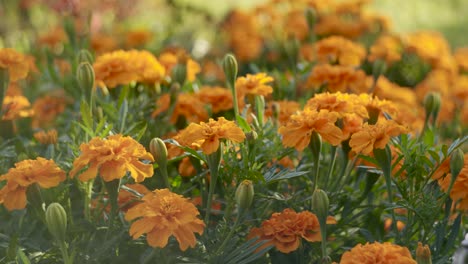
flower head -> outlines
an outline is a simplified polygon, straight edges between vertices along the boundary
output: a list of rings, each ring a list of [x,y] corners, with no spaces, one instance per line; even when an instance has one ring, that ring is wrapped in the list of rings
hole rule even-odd
[[[307,147],[310,141],[312,133],[315,131],[322,136],[323,140],[333,145],[337,145],[341,143],[342,139],[342,131],[334,124],[338,118],[338,114],[335,112],[331,112],[327,110],[323,110],[317,111],[306,107],[304,110],[292,115],[286,125],[280,127],[278,131],[283,137],[283,145],[287,147],[293,147],[300,151],[301,151]]]
[[[27,77],[30,67],[30,63],[26,56],[18,52],[13,49],[8,48],[0,49],[0,68],[8,69],[9,73],[9,78],[11,82],[15,82],[19,80]]]
[[[364,59],[366,55],[366,51],[363,46],[345,38],[340,36],[333,36],[322,39],[316,43],[317,58],[319,62],[343,65],[348,66],[359,66]]]
[[[58,135],[57,130],[53,129],[46,131],[43,130],[35,133],[34,132],[33,136],[38,142],[45,145],[52,144],[56,144]]]
[[[349,144],[352,149],[355,153],[361,153],[366,155],[371,153],[373,149],[384,149],[391,137],[393,137],[405,132],[406,130],[404,127],[392,120],[381,120],[374,125],[370,125],[367,123],[364,124],[361,130],[353,134],[350,139]]]
[[[56,165],[54,161],[45,159],[39,156],[36,160],[24,160],[15,164],[15,168],[10,168],[6,174],[0,176],[0,181],[7,181],[6,185],[0,190],[0,203],[3,203],[8,210],[22,209],[25,208],[27,200],[26,195],[26,190],[28,186],[36,183],[43,188],[49,188],[57,186],[60,182],[64,181],[66,177],[66,173]]]
[[[107,139],[96,137],[92,139],[88,143],[84,143],[80,145],[81,154],[73,163],[73,168],[70,172],[70,176],[73,177],[78,174],[83,169],[79,177],[80,181],[86,181],[93,178],[98,174],[107,182],[124,177],[128,171],[137,183],[153,175],[153,166],[150,164],[146,164],[140,161],[140,159],[154,161],[153,156],[139,143],[130,137],[118,134],[109,136]]]
[[[198,91],[197,95],[202,102],[206,104],[210,104],[212,108],[212,113],[217,113],[231,109],[232,109],[233,105],[233,99],[231,91],[225,88],[219,87],[214,87],[204,86]]]
[[[32,127],[46,127],[52,125],[59,114],[64,113],[67,102],[63,97],[59,96],[46,95],[37,99],[33,104],[33,109],[35,114],[32,123]]]
[[[462,210],[468,210],[468,193],[466,187],[468,184],[468,152],[464,156],[464,160],[463,167],[457,176],[449,195],[451,199],[455,202],[459,202],[458,208]],[[448,191],[452,179],[452,175],[450,172],[450,159],[448,159],[440,165],[438,170],[433,175],[433,179],[437,180],[442,190],[446,192]]]
[[[15,119],[29,117],[33,115],[34,111],[30,108],[32,106],[31,105],[29,101],[26,97],[19,95],[17,96],[6,96],[4,99],[2,107],[3,115],[2,119],[5,120],[13,120]]]
[[[376,242],[374,243],[366,243],[365,245],[359,244],[350,250],[344,253],[341,258],[340,264],[352,264],[356,263],[369,264],[379,263],[382,264],[416,264],[416,261],[412,258],[411,254],[407,248],[400,246],[388,242],[382,243]]]
[[[305,211],[298,213],[291,209],[287,208],[280,213],[274,213],[269,220],[265,220],[262,224],[260,228],[252,228],[247,238],[259,237],[260,240],[271,240],[261,247],[266,247],[269,245],[274,245],[276,249],[284,253],[288,253],[296,250],[300,245],[302,238],[310,242],[314,242],[321,241],[320,225],[317,216],[309,211]]]
[[[398,36],[392,35],[381,35],[370,48],[370,53],[368,57],[369,61],[373,62],[379,59],[384,60],[388,64],[392,64],[392,63],[400,60],[403,49],[403,45],[401,40]]]
[[[327,90],[331,92],[335,92],[339,91],[344,92],[353,92],[357,93],[366,92],[367,88],[366,83],[366,77],[365,73],[361,70],[357,70],[352,67],[348,66],[333,65],[325,64],[315,65],[307,81],[307,85],[310,88],[317,88],[321,86],[326,85]]]
[[[149,245],[153,247],[157,247],[164,248],[167,244],[170,236],[174,236],[178,242],[181,250],[184,251],[189,247],[194,247],[196,243],[196,238],[194,233],[202,234],[205,226],[202,220],[198,219],[199,212],[193,204],[187,199],[180,195],[171,192],[167,189],[162,189],[146,194],[142,199],[142,203],[137,204],[127,211],[125,218],[128,221],[137,219],[130,227],[129,233],[135,240],[143,234],[147,234],[146,238]]]
[[[246,95],[257,95],[266,96],[272,93],[274,89],[267,83],[273,82],[274,79],[265,73],[258,73],[254,75],[249,74],[245,77],[238,77],[235,84],[235,88],[237,91],[237,97],[240,103]]]
[[[179,136],[183,142],[190,142],[191,146],[200,147],[205,154],[210,154],[214,152],[219,148],[220,140],[223,139],[227,139],[237,143],[241,142],[245,139],[245,135],[243,131],[232,121],[227,121],[224,117],[220,117],[217,121],[210,119],[208,123],[202,122],[200,124],[192,123],[185,129],[179,134]]]

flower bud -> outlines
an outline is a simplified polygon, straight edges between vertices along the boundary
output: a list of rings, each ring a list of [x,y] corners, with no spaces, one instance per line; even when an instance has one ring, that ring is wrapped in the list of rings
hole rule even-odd
[[[305,15],[308,26],[310,31],[313,31],[314,27],[316,23],[317,14],[316,13],[315,9],[310,7],[305,10]]]
[[[166,146],[163,140],[159,138],[153,138],[150,142],[149,149],[150,147],[150,152],[153,156],[156,162],[159,166],[166,166],[167,162],[167,156],[168,154]]]
[[[245,133],[246,139],[247,141],[251,142],[255,141],[258,137],[258,135],[255,131],[251,130],[253,131],[247,132]]]
[[[253,201],[254,193],[254,188],[251,180],[243,180],[239,185],[235,193],[235,199],[240,212],[242,212],[248,209],[251,205]]]
[[[54,238],[61,242],[65,241],[65,237],[67,225],[67,215],[63,207],[58,203],[51,203],[47,208],[45,214],[46,223],[50,233],[52,234]]]
[[[426,120],[430,117],[432,117],[434,123],[436,119],[440,110],[441,102],[441,98],[439,94],[434,92],[430,92],[425,96],[424,100],[424,104],[426,115]]]
[[[77,73],[77,79],[80,87],[85,94],[90,94],[93,88],[94,88],[95,76],[94,70],[91,64],[87,62],[83,62],[78,66]]]
[[[464,166],[464,155],[463,151],[459,148],[452,153],[452,154],[450,158],[450,171],[452,175],[453,178],[456,178]]]
[[[424,245],[424,247],[421,242],[418,242],[418,246],[416,252],[416,260],[418,264],[432,264],[431,253],[430,249],[429,249],[428,245]]]
[[[85,62],[91,64],[92,64],[94,60],[92,55],[88,50],[84,49],[83,49],[79,51],[77,55],[77,59],[78,65]]]
[[[234,85],[235,82],[237,77],[238,71],[238,65],[235,57],[231,54],[227,54],[224,58],[223,63],[223,69],[227,80],[229,85]],[[230,88],[234,89],[234,86]]]
[[[312,197],[312,205],[313,209],[316,213],[319,219],[321,218],[326,219],[328,215],[329,205],[329,200],[327,195],[324,191],[320,189],[316,189],[313,194]]]

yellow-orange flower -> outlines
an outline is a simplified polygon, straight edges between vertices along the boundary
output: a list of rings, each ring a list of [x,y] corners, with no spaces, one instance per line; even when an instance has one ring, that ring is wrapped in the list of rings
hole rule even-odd
[[[121,211],[126,212],[131,208],[137,204],[141,202],[135,194],[122,188],[120,188],[118,196],[118,201],[119,207]],[[136,184],[126,184],[125,186],[137,192],[142,195],[145,195],[151,192],[142,184],[134,183]]]
[[[190,142],[190,146],[200,147],[205,154],[210,154],[214,152],[219,148],[220,140],[223,139],[227,139],[232,141],[238,143],[242,142],[245,138],[245,133],[234,123],[236,122],[226,120],[224,117],[221,117],[216,121],[210,118],[209,123],[201,122],[200,124],[192,123],[185,129],[180,133],[180,137],[183,142]]]
[[[165,69],[151,53],[147,51],[136,51],[138,50],[124,51],[121,50],[103,54],[98,57],[93,65],[95,73],[96,79],[98,85],[104,85],[109,88],[113,88],[119,85],[124,85],[135,81],[136,82],[148,83],[152,84],[160,82],[165,75]]]
[[[252,228],[248,236],[249,239],[257,237],[261,240],[270,240],[265,244],[261,246],[263,248],[273,244],[279,252],[288,253],[294,251],[301,245],[301,237],[310,242],[314,242],[321,241],[320,225],[317,216],[309,211],[305,211],[298,213],[291,209],[287,208],[280,213],[274,213],[269,220],[265,220],[262,224],[260,228]]]
[[[454,55],[455,60],[460,70],[466,72],[468,71],[468,47],[462,47],[455,50]]]
[[[29,117],[33,115],[34,111],[30,108],[31,106],[30,102],[29,101],[26,97],[20,95],[18,96],[5,96],[2,107],[3,114],[2,119],[5,120],[13,120],[15,119]]]
[[[49,126],[53,124],[58,115],[65,111],[65,109],[67,102],[64,97],[58,96],[45,95],[37,99],[33,104],[34,116],[32,123],[33,128],[41,127],[45,127]]]
[[[118,44],[116,40],[111,35],[99,34],[94,34],[91,36],[90,45],[92,50],[97,54],[102,54],[102,53],[114,51],[118,46]]]
[[[421,31],[419,32],[412,33],[406,36],[405,43],[406,49],[410,52],[416,53],[420,57],[428,62],[433,66],[438,66],[442,63],[444,59],[451,54],[450,45],[441,33],[433,31]]]
[[[326,93],[315,94],[313,98],[309,99],[306,104],[307,108],[315,109],[318,111],[324,109],[329,111],[338,113],[340,117],[344,116],[344,115],[353,113],[361,117],[365,118],[369,117],[366,109],[358,95],[354,94],[340,93],[342,92],[330,93],[326,92]]]
[[[34,133],[33,137],[40,143],[45,145],[52,144],[56,144],[58,135],[57,130],[53,129],[46,131],[43,130],[35,133]]]
[[[357,263],[364,264],[373,264],[377,263],[382,264],[416,264],[416,261],[412,258],[411,254],[407,248],[387,242],[383,243],[375,242],[373,243],[366,243],[365,245],[359,244],[350,250],[344,253],[341,258],[340,264],[353,264]]]
[[[73,168],[70,172],[70,176],[73,177],[80,173],[79,180],[84,181],[94,178],[99,174],[103,180],[107,182],[124,177],[128,171],[137,183],[153,175],[153,165],[140,162],[140,159],[147,160],[154,162],[154,159],[151,153],[147,152],[143,146],[130,137],[118,134],[109,136],[107,139],[96,137],[87,143],[80,144],[81,155],[73,161]]]
[[[336,146],[341,143],[343,135],[341,130],[335,125],[338,115],[336,112],[330,112],[327,110],[323,110],[317,111],[313,109],[306,108],[296,114],[292,115],[286,125],[280,127],[278,131],[283,137],[283,145],[287,147],[293,147],[300,151],[301,151],[307,147],[310,141],[312,133],[315,131],[320,134],[324,141]]]
[[[30,67],[30,62],[25,55],[14,50],[9,48],[0,49],[0,68],[8,69],[9,73],[9,78],[11,82],[15,82],[19,80],[27,77]]]
[[[394,35],[381,35],[370,48],[370,53],[368,57],[369,61],[373,62],[378,59],[385,61],[388,64],[392,64],[392,63],[400,60],[403,49],[403,45],[401,40],[398,36]]]
[[[194,247],[196,243],[196,238],[194,233],[202,234],[205,226],[202,220],[198,219],[199,212],[193,204],[187,199],[180,195],[171,192],[167,189],[162,189],[146,194],[142,199],[142,203],[137,204],[127,211],[125,218],[128,221],[138,219],[130,226],[129,234],[135,239],[146,233],[147,242],[150,246],[164,248],[167,244],[170,236],[174,236],[178,242],[181,250],[184,251],[189,247]]]
[[[464,156],[464,164],[462,169],[459,173],[454,183],[449,195],[451,199],[455,202],[459,202],[458,208],[462,210],[468,210],[468,193],[467,189],[468,183],[468,152]],[[443,163],[442,163],[437,172],[433,174],[433,179],[437,180],[442,190],[447,192],[450,185],[452,179],[452,175],[450,172],[450,159],[448,159]],[[444,173],[446,173],[444,177]]]
[[[233,99],[231,91],[225,88],[220,87],[216,86],[216,87],[203,86],[196,94],[203,103],[211,105],[213,113],[217,113],[231,109],[232,109],[233,105]]]
[[[136,30],[130,31],[126,33],[125,44],[126,48],[135,48],[140,47],[146,44],[150,41],[151,41],[153,35],[150,31],[142,29],[138,30]]]
[[[348,66],[333,65],[325,64],[315,65],[307,81],[307,85],[311,89],[316,89],[320,87],[325,85],[327,90],[331,92],[335,92],[339,91],[344,92],[351,92],[358,93],[367,92],[366,81],[366,77],[365,73],[361,70],[357,70],[352,67]]]
[[[345,66],[359,66],[364,59],[366,55],[366,51],[363,46],[345,38],[340,36],[330,36],[332,37],[325,38],[321,40],[316,43],[317,60],[320,62],[325,63],[337,64]]]
[[[235,84],[236,89],[239,97],[243,97],[246,95],[258,95],[267,96],[273,92],[273,88],[267,84],[274,81],[274,79],[265,73],[258,73],[254,75],[248,73],[246,77],[238,77]]]
[[[38,41],[39,44],[53,48],[60,44],[65,42],[67,40],[67,36],[64,30],[60,27],[56,27],[43,34],[39,36]]]
[[[178,93],[175,104],[174,109],[170,118],[170,122],[173,124],[177,123],[177,121],[180,117],[184,117],[187,122],[199,122],[204,121],[208,119],[208,113],[205,107],[204,102],[202,102],[197,94],[190,93]],[[154,118],[164,112],[168,110],[170,106],[170,94],[165,94],[158,98],[156,105],[156,109],[153,111],[152,116]]]
[[[393,137],[405,132],[406,129],[392,120],[380,120],[374,125],[370,125],[367,123],[365,123],[360,131],[353,134],[351,137],[349,144],[352,149],[355,153],[359,153],[367,155],[371,153],[373,149],[384,149],[391,137]]]
[[[274,101],[269,103],[267,109],[265,109],[265,115],[266,117],[277,118],[279,122],[279,124],[284,125],[286,124],[290,117],[292,115],[297,112],[300,108],[300,104],[298,102],[294,101],[283,100],[281,101]]]
[[[43,188],[50,188],[59,185],[66,177],[66,173],[56,165],[54,161],[45,159],[39,156],[36,160],[24,160],[15,164],[15,168],[10,168],[6,174],[0,176],[0,182],[6,180],[7,182],[5,186],[0,191],[0,204],[3,203],[5,207],[9,210],[21,209],[25,208],[27,202],[26,191],[27,187],[36,183]]]
[[[186,81],[192,82],[196,80],[196,75],[201,72],[201,66],[195,61],[191,59],[185,50],[181,49],[176,49],[174,50],[170,50],[163,53],[159,56],[159,60],[166,70],[166,74],[169,75],[171,74],[174,67],[178,64],[184,64],[186,68]]]

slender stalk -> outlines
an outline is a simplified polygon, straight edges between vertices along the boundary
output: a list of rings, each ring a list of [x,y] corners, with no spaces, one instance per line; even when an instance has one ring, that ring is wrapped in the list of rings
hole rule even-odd
[[[221,245],[216,252],[215,255],[217,255],[222,252],[222,251],[225,247],[230,239],[233,235],[236,229],[239,222],[239,220],[241,217],[240,213],[239,215],[237,215],[236,219],[233,226],[232,226],[230,231],[226,237],[225,238]]]
[[[210,176],[210,181],[207,200],[206,206],[205,217],[205,224],[208,225],[211,211],[213,197],[214,191],[216,187],[218,176],[219,169],[221,158],[222,149],[222,145],[220,145],[218,149],[218,150],[213,153],[206,156],[207,161],[210,172],[211,178]]]
[[[325,189],[327,189],[328,183],[331,177],[331,175],[333,172],[336,161],[337,154],[336,156],[337,147],[336,146],[332,146],[331,149],[331,154],[332,158],[331,163],[329,167],[329,169],[325,183],[326,183],[324,190]]]

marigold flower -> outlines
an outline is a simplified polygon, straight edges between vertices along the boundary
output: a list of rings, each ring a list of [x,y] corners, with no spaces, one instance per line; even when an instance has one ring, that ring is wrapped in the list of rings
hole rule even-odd
[[[266,220],[262,223],[260,228],[252,228],[248,236],[248,240],[257,236],[261,240],[268,240],[270,241],[260,247],[263,248],[273,244],[279,252],[288,253],[296,250],[300,245],[302,238],[310,242],[316,242],[321,241],[320,225],[317,216],[309,211],[305,211],[298,213],[291,209],[287,208],[280,213],[274,213],[269,220]]]
[[[468,193],[466,187],[468,184],[468,152],[464,156],[464,164],[455,181],[449,195],[451,199],[455,202],[459,202],[458,208],[462,210],[468,210]],[[450,172],[450,158],[443,162],[437,171],[433,174],[432,178],[438,181],[439,185],[443,191],[447,192],[450,185],[452,179],[452,175]]]
[[[46,131],[43,130],[35,133],[34,132],[33,136],[38,142],[45,145],[54,144],[54,146],[57,142],[57,139],[58,135],[57,130],[53,129]]]
[[[406,36],[405,41],[406,50],[415,53],[420,57],[428,62],[433,66],[438,65],[444,57],[451,54],[450,45],[441,33],[433,31],[421,31],[419,32],[412,33]]]
[[[228,110],[233,108],[233,101],[232,92],[228,89],[216,86],[216,87],[203,86],[196,94],[203,103],[211,105],[213,113],[217,113]]]
[[[313,109],[306,108],[296,114],[292,115],[286,125],[279,128],[278,131],[283,137],[283,145],[287,147],[294,147],[296,150],[301,151],[307,147],[310,141],[311,135],[315,131],[322,136],[323,140],[335,146],[341,143],[343,134],[341,130],[335,125],[338,115],[337,113],[324,110],[317,111]]]
[[[368,114],[365,106],[359,96],[355,94],[351,94],[343,93],[339,92],[333,93],[326,92],[326,93],[315,94],[313,98],[309,99],[306,104],[307,108],[315,109],[318,111],[324,109],[329,111],[338,113],[340,117],[344,116],[344,115],[353,113],[363,118],[367,118]]]
[[[369,62],[373,62],[378,59],[385,61],[389,65],[401,59],[401,55],[403,51],[403,45],[401,40],[398,36],[394,35],[390,35],[381,35],[370,48],[370,52],[368,58]]]
[[[179,93],[177,96],[175,104],[174,109],[170,118],[170,123],[175,124],[179,117],[184,117],[187,122],[199,122],[204,121],[208,119],[208,113],[206,109],[205,110],[205,105],[197,94]],[[154,118],[160,114],[168,110],[170,106],[170,94],[164,94],[157,100],[156,104],[157,108],[153,111],[152,116]]]
[[[26,97],[20,95],[18,96],[5,96],[2,107],[3,115],[2,120],[14,120],[20,118],[31,117],[34,112],[31,108],[30,109],[31,105],[29,101]]]
[[[196,80],[196,75],[201,72],[201,66],[195,61],[191,59],[185,50],[181,49],[178,49],[174,51],[167,51],[163,53],[159,56],[159,60],[166,70],[166,74],[169,75],[171,74],[174,67],[178,64],[184,64],[186,68],[186,77],[185,75],[187,81],[192,82]]]
[[[60,27],[56,27],[43,34],[39,36],[38,41],[39,44],[53,48],[60,44],[65,42],[67,40],[67,36],[64,30]]]
[[[236,89],[239,97],[243,97],[246,95],[258,95],[267,96],[273,92],[273,88],[267,84],[274,81],[274,79],[265,73],[258,73],[254,75],[249,74],[245,77],[238,77],[235,84]]]
[[[416,261],[412,257],[410,252],[407,248],[387,242],[383,243],[376,242],[374,243],[366,243],[365,245],[359,244],[350,250],[344,253],[341,258],[340,264],[356,264],[354,263],[371,264],[377,263],[384,264],[416,264]]]
[[[165,74],[165,69],[151,53],[147,51],[136,51],[138,50],[124,51],[121,50],[101,55],[97,58],[93,66],[95,72],[96,80],[99,85],[104,85],[109,88],[113,88],[119,85],[124,85],[133,82],[151,83],[152,84],[161,81]]]
[[[462,71],[467,72],[468,70],[468,47],[462,47],[457,49],[456,49],[454,53],[454,57],[459,69]]]
[[[18,52],[13,49],[8,48],[0,49],[0,68],[8,69],[10,82],[15,82],[19,80],[27,77],[30,67],[30,63],[26,56]]]
[[[324,85],[326,85],[327,90],[331,92],[350,92],[359,93],[366,92],[366,77],[365,73],[361,70],[357,70],[349,66],[341,66],[337,65],[333,66],[328,64],[321,64],[315,66],[312,71],[308,79],[306,84],[311,88],[318,88]]]
[[[91,36],[90,43],[91,49],[97,54],[102,54],[106,52],[110,52],[116,50],[118,46],[118,44],[114,37],[110,35],[100,34],[94,34]]]
[[[340,36],[332,36],[320,40],[316,44],[317,59],[319,62],[326,63],[337,64],[345,66],[359,66],[364,59],[366,55],[366,51],[363,46],[345,38]]]
[[[118,201],[119,207],[121,211],[126,212],[131,208],[137,204],[141,202],[135,194],[120,187],[118,197]],[[134,183],[136,184],[126,184],[125,186],[137,192],[142,195],[145,195],[151,192],[142,184]]]
[[[327,35],[339,35],[348,38],[353,39],[358,37],[363,34],[366,30],[367,25],[363,21],[357,20],[353,20],[345,19],[344,17],[337,14],[327,14],[322,16],[321,16],[314,28],[315,33],[322,36]]]
[[[406,130],[404,127],[392,120],[380,120],[374,125],[370,125],[367,123],[365,123],[360,131],[353,134],[350,139],[349,144],[352,149],[355,153],[359,153],[367,155],[371,153],[373,149],[384,149],[391,137],[393,137],[405,132]]]
[[[170,236],[174,236],[179,243],[179,247],[183,252],[189,247],[194,247],[196,243],[196,238],[194,233],[202,234],[205,226],[202,220],[198,219],[199,212],[193,204],[187,199],[180,195],[171,192],[167,189],[161,189],[147,194],[142,198],[142,202],[136,205],[127,211],[125,218],[128,221],[138,219],[130,226],[129,234],[135,239],[146,233],[147,235],[146,239],[150,246],[164,248],[167,244]]]
[[[284,27],[283,27],[289,37],[293,37],[299,40],[300,41],[304,40],[309,34],[309,27],[303,10],[291,10],[287,15]]]
[[[221,117],[216,121],[210,118],[209,123],[202,122],[199,124],[192,123],[185,129],[179,135],[183,142],[190,142],[190,146],[200,147],[205,154],[210,154],[214,152],[219,148],[220,140],[223,139],[227,139],[237,143],[244,141],[245,135],[243,131],[235,124],[235,122],[226,120],[224,117]]]
[[[67,101],[64,97],[58,96],[45,95],[37,99],[36,100],[33,105],[33,109],[35,114],[32,123],[32,127],[36,128],[39,127],[46,127],[52,125],[56,119],[58,115],[64,112],[66,107]]]
[[[36,160],[24,160],[15,164],[15,168],[10,168],[6,174],[0,176],[0,181],[7,181],[6,185],[0,190],[0,204],[3,203],[6,208],[10,211],[12,210],[25,208],[27,203],[26,190],[28,186],[36,183],[43,188],[50,188],[59,185],[66,177],[66,173],[56,165],[54,161],[45,159],[39,156]]]
[[[146,178],[152,176],[154,172],[152,164],[146,164],[140,161],[140,159],[147,160],[154,162],[153,156],[139,143],[130,137],[118,134],[112,135],[104,139],[96,137],[87,143],[80,144],[81,155],[73,161],[73,169],[69,172],[72,178],[82,171],[79,177],[80,181],[86,181],[95,177],[99,174],[103,180],[107,182],[124,177],[128,171],[136,182],[141,182]]]
[[[150,31],[143,29],[139,29],[141,30],[133,30],[126,33],[125,40],[125,46],[128,48],[135,48],[140,47],[146,44],[150,41],[151,41],[153,35]]]
[[[290,116],[297,112],[300,108],[300,104],[298,102],[294,101],[283,100],[281,101],[275,101],[269,102],[264,114],[265,114],[266,117],[277,118],[279,122],[279,124],[284,125],[288,122]]]

